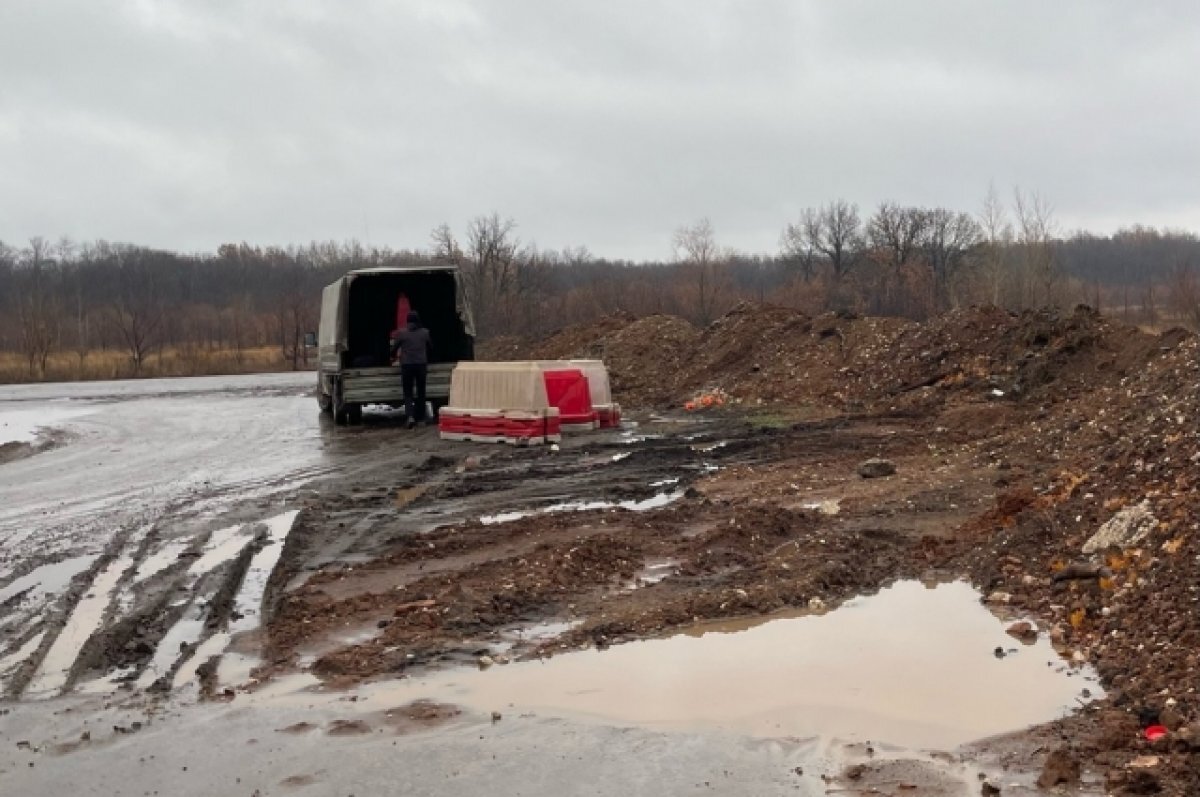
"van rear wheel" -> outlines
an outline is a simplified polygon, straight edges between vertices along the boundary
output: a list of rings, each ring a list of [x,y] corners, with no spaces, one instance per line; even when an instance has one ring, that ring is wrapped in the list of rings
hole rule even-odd
[[[351,422],[350,415],[350,406],[344,400],[342,388],[340,381],[333,383],[333,394],[331,398],[331,408],[335,423],[338,425],[347,425]]]

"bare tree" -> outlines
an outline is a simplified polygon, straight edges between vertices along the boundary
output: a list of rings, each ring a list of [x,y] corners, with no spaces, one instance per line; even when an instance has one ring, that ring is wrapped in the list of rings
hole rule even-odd
[[[23,254],[25,263],[22,273],[24,285],[18,300],[18,315],[21,331],[21,346],[27,362],[29,376],[34,378],[35,372],[45,378],[49,355],[58,342],[60,318],[56,292],[51,284],[50,261],[51,245],[41,236],[30,239],[29,246]]]
[[[944,310],[951,305],[950,289],[954,280],[967,261],[969,256],[982,240],[982,233],[978,224],[973,217],[965,213],[958,213],[942,208],[938,208],[926,213],[926,228],[923,238],[923,244],[932,277],[934,305],[939,310]]]
[[[457,264],[462,262],[463,254],[452,230],[448,224],[444,223],[434,229],[431,233],[433,255],[436,259],[443,260]]]
[[[469,223],[466,238],[467,243],[465,256],[459,267],[468,296],[471,300],[481,332],[491,334],[498,326],[505,297],[517,287],[519,264],[517,256],[519,241],[513,234],[517,224],[511,219],[502,219],[497,212],[489,215],[476,217]]]
[[[867,234],[870,244],[875,248],[885,253],[888,264],[895,273],[900,271],[921,253],[922,238],[929,224],[929,216],[922,208],[912,207],[902,207],[894,203],[884,202],[867,224]]]
[[[866,224],[866,235],[872,251],[872,261],[883,266],[883,273],[879,275],[872,306],[885,311],[903,311],[903,306],[897,301],[900,291],[906,280],[907,272],[922,256],[924,239],[928,231],[930,218],[928,212],[918,207],[904,207],[885,201]]]
[[[990,303],[1000,306],[1002,298],[1002,285],[1008,270],[1008,255],[1014,239],[1014,231],[1003,203],[994,185],[990,185],[979,216],[979,221],[983,242],[980,255],[980,267],[985,280]]]
[[[694,224],[682,226],[675,231],[672,241],[676,259],[685,266],[692,276],[696,291],[696,310],[697,320],[704,325],[711,323],[715,314],[716,270],[720,254],[713,226],[708,218],[703,218]]]
[[[828,263],[834,283],[839,285],[856,264],[861,252],[863,242],[862,225],[857,205],[838,199],[820,208],[807,208],[801,216],[800,224],[809,249],[821,257]]]
[[[1061,277],[1054,251],[1055,226],[1052,206],[1037,191],[1026,194],[1019,188],[1013,190],[1017,220],[1018,241],[1026,274],[1041,290],[1040,304],[1053,305],[1058,303],[1058,284]]]
[[[808,232],[808,215],[815,213],[815,209],[808,209],[802,213],[801,219],[797,222],[787,224],[780,236],[780,246],[781,254],[787,264],[797,270],[805,283],[811,282],[815,276],[816,252],[813,247]]]
[[[1170,300],[1172,311],[1186,322],[1193,330],[1200,331],[1200,280],[1191,262],[1177,262],[1173,268],[1168,281],[1171,296]]]
[[[113,247],[117,268],[117,291],[115,300],[109,310],[110,322],[121,338],[129,354],[134,376],[140,375],[148,355],[158,347],[164,315],[164,308],[159,286],[159,280],[147,251],[137,247]]]

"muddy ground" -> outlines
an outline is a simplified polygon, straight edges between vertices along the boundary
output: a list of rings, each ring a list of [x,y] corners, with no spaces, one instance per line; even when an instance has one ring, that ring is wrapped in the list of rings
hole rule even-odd
[[[555,449],[442,443],[431,428],[407,433],[391,415],[370,415],[363,428],[339,429],[317,423],[301,385],[221,394],[221,413],[240,419],[226,450],[202,447],[203,422],[187,428],[197,439],[176,459],[160,453],[179,420],[145,441],[133,430],[150,400],[173,410],[199,410],[188,396],[150,396],[134,409],[109,396],[108,437],[91,447],[71,442],[0,465],[45,485],[0,513],[9,588],[40,568],[65,568],[59,591],[14,593],[0,604],[0,674],[11,700],[94,691],[169,727],[189,715],[174,708],[200,700],[190,711],[281,711],[271,696],[294,681],[371,703],[370,690],[462,666],[488,668],[671,636],[720,621],[821,615],[905,578],[932,584],[967,579],[1002,621],[1031,620],[1027,634],[1054,645],[1063,669],[1096,672],[1107,695],[1066,718],[938,757],[915,760],[842,746],[818,777],[810,759],[792,760],[800,774],[785,785],[817,793],[892,794],[1034,793],[1038,785],[1067,793],[1200,794],[1195,683],[1200,622],[1196,604],[1197,347],[1182,332],[1152,337],[1111,324],[1090,311],[1013,315],[992,309],[960,311],[924,324],[838,315],[812,319],[778,308],[742,307],[704,331],[676,319],[615,320],[534,343],[503,342],[507,356],[606,356],[630,422],[623,430],[572,437]],[[49,476],[72,463],[101,465],[111,445],[145,449],[147,463],[127,473],[152,487],[92,486]],[[469,736],[489,719],[448,705],[399,712],[418,728],[431,716]],[[684,400],[717,387],[729,398],[723,408],[687,414]],[[214,456],[203,478],[186,479],[188,457]],[[286,789],[323,788],[296,772]],[[65,655],[56,642],[73,630],[82,636]],[[1087,545],[1101,528],[1117,531],[1103,546]],[[45,663],[56,654],[67,662],[56,678]],[[870,459],[886,459],[879,476],[861,467]],[[1144,733],[1159,724],[1168,732],[1154,743]],[[278,534],[272,522],[285,512],[289,526]],[[354,718],[335,735],[353,739]],[[92,439],[82,420],[75,441]]]

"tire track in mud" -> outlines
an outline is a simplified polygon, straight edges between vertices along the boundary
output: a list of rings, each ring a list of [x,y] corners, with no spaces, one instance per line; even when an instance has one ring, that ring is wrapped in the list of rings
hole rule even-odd
[[[72,578],[66,591],[53,605],[45,619],[43,636],[40,643],[30,656],[18,667],[10,678],[5,692],[8,697],[19,698],[26,693],[36,679],[41,679],[50,696],[59,693],[69,677],[66,671],[51,673],[45,671],[48,661],[53,664],[55,658],[65,656],[67,641],[59,642],[72,620],[85,604],[89,595],[101,576],[121,568],[122,572],[113,572],[118,580],[128,565],[121,565],[120,554],[135,531],[127,528],[117,533],[89,567]],[[99,624],[108,608],[107,600],[116,586],[116,582],[105,594],[105,605],[99,606],[101,598],[93,596],[92,603],[97,606],[100,613],[95,622]],[[87,619],[81,616],[79,631]],[[73,656],[68,666],[75,661]],[[57,681],[61,674],[62,682]]]
[[[169,514],[150,527],[137,526],[119,531],[91,565],[74,576],[66,590],[49,602],[42,621],[29,624],[7,648],[2,676],[8,678],[3,692],[7,697],[32,699],[52,697],[82,685],[137,686],[168,692],[176,675],[204,644],[242,619],[237,609],[249,568],[270,538],[270,529],[261,519],[213,529],[182,539],[162,536],[163,527],[175,527],[183,521]],[[190,613],[197,620],[195,633],[172,634]],[[247,587],[255,591],[266,584],[265,573],[260,584]],[[277,515],[266,522],[297,514]],[[161,649],[169,641],[175,650]]]

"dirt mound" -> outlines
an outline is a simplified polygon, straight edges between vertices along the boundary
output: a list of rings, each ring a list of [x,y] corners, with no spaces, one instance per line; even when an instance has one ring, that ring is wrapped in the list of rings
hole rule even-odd
[[[1074,387],[1073,399],[1038,413],[1030,422],[1003,431],[994,446],[1007,457],[1021,460],[1034,474],[1030,490],[1001,495],[994,509],[952,542],[951,567],[968,570],[987,591],[1005,594],[1014,605],[1045,619],[1044,627],[1069,659],[1095,665],[1111,697],[1104,710],[1110,727],[1124,718],[1127,730],[1100,738],[1082,734],[1079,745],[1109,767],[1109,782],[1118,787],[1125,781],[1120,765],[1137,755],[1173,753],[1155,773],[1191,794],[1200,792],[1200,766],[1186,727],[1200,720],[1200,699],[1191,687],[1200,658],[1200,615],[1195,606],[1196,564],[1200,555],[1200,432],[1196,420],[1200,407],[1200,344],[1174,331],[1160,337],[1138,336],[1118,346],[1104,333],[1091,343],[1092,357],[1079,361],[1068,360],[1056,375],[1055,383]],[[1160,723],[1169,727],[1169,741],[1154,745],[1141,735],[1141,727]],[[1088,364],[1111,377],[1087,390]],[[1132,367],[1148,350],[1154,355]]]
[[[629,406],[676,405],[700,390],[719,387],[744,404],[820,405],[838,410],[861,409],[924,411],[953,400],[1065,399],[1093,390],[1098,383],[1118,378],[1151,359],[1160,347],[1154,337],[1109,321],[1085,306],[1067,314],[1051,310],[1015,314],[993,307],[962,308],[922,323],[833,312],[813,318],[789,308],[743,303],[702,331],[676,316],[653,316],[637,320],[621,315],[565,330],[540,344],[522,346],[511,339],[493,345],[496,353],[542,359],[601,358],[608,364],[618,400]]]
[[[883,356],[871,364],[870,382],[861,392],[878,399],[909,394],[934,388],[994,398],[1068,398],[1095,387],[1098,380],[1117,378],[1155,353],[1155,337],[1106,319],[1082,305],[1069,315],[1050,309],[1014,314],[992,307],[956,310],[922,324],[913,325],[897,336]]]

